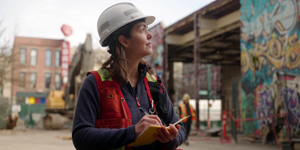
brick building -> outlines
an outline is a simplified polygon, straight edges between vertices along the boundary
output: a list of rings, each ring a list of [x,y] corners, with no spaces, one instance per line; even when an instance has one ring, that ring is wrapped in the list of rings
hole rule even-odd
[[[194,75],[194,67],[193,63],[184,63],[183,66],[183,85],[182,92],[190,94],[191,98],[194,98],[194,86],[195,82]],[[213,94],[216,90],[216,98],[220,99],[220,95],[219,95],[221,88],[221,68],[220,66],[210,65],[210,88],[212,95],[210,98],[213,98]],[[207,75],[207,71],[208,65],[204,64],[202,64],[198,66],[199,74],[200,90],[207,90],[207,82],[208,80]],[[206,99],[207,97],[207,95],[200,95],[201,99]]]
[[[12,76],[12,94],[13,104],[19,104],[28,103],[32,104],[37,103],[45,103],[45,100],[51,87],[60,90],[61,88],[61,45],[64,40],[35,38],[23,37],[15,37],[13,48],[13,54],[14,58]]]

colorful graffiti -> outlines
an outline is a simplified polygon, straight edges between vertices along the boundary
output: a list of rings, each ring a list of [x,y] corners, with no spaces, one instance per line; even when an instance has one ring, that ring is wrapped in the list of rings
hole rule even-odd
[[[150,58],[149,62],[154,69],[154,71],[155,75],[161,78],[162,76],[163,71],[162,69],[163,51],[164,51],[163,40],[164,32],[163,25],[160,23],[148,30],[150,31],[152,35],[152,39],[151,41],[152,43],[153,53],[150,57]]]
[[[246,73],[250,68],[252,72],[258,69],[261,70],[262,66],[267,63],[269,63],[274,67],[271,69],[279,69],[285,67],[289,69],[297,68],[300,64],[300,38],[296,33],[290,36],[285,35],[278,38],[276,33],[273,33],[273,35],[271,39],[267,40],[263,40],[260,44],[258,43],[251,43],[254,45],[248,45],[248,51],[247,49],[245,45],[246,44],[242,44],[241,60],[243,61],[241,62],[242,68],[242,73]],[[256,64],[253,60],[254,57],[257,58]]]
[[[289,116],[288,114],[289,122],[289,126],[292,133],[300,133],[300,90],[299,86],[300,86],[300,76],[288,75],[284,77],[281,79],[286,80],[287,84],[287,87],[284,87],[281,92],[281,98],[283,101],[284,110],[288,110]]]
[[[240,0],[241,6],[240,10],[241,12],[241,57],[242,83],[243,102],[242,106],[244,111],[242,113],[244,118],[259,118],[272,116],[276,114],[282,114],[289,111],[288,121],[291,134],[295,137],[300,137],[300,68],[300,14],[299,12],[300,0]],[[245,134],[260,134],[261,129],[273,120],[266,118],[261,120],[245,122]],[[281,133],[286,134],[288,129],[285,125]]]
[[[256,108],[257,116],[260,118],[271,116],[275,115],[274,114],[274,108],[273,104],[275,92],[273,88],[270,88],[265,85],[264,86],[260,85],[259,85],[256,90],[256,101],[257,103]],[[271,119],[269,118],[264,119],[258,120],[258,126],[257,128],[261,130],[263,126],[267,125],[267,124],[271,123]]]
[[[241,11],[242,15],[241,19],[242,25],[241,29],[242,33],[242,38],[246,41],[254,38],[256,39],[262,36],[265,38],[269,38],[275,28],[281,35],[286,34],[289,30],[293,28],[296,22],[297,18],[297,8],[296,1],[292,0],[277,0],[279,1],[273,0],[241,0],[241,6],[242,4]]]
[[[248,96],[247,94],[246,101],[243,101],[245,107],[242,109],[244,110],[243,112],[244,114],[242,115],[246,118],[251,118],[256,117],[255,110],[255,106],[254,102],[255,98],[254,94],[249,94]],[[250,134],[255,132],[255,123],[252,121],[248,121],[244,123],[245,129],[245,134]]]

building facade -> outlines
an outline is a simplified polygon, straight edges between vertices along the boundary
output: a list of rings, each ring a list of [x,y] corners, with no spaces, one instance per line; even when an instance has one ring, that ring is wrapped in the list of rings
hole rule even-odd
[[[204,64],[200,64],[202,65],[198,65],[199,74],[198,78],[199,78],[198,82],[200,89],[200,91],[208,91],[208,88],[211,92],[210,99],[215,98],[219,99],[220,97],[219,92],[220,94],[221,86],[221,68],[220,66]],[[194,96],[194,86],[195,82],[194,75],[194,64],[192,63],[185,63],[184,62],[182,71],[183,75],[183,84],[182,93],[189,93],[192,99]],[[200,96],[201,99],[207,99],[207,94],[206,96],[205,94]],[[210,84],[209,88],[208,83]],[[210,83],[208,82],[208,81],[209,79]],[[207,76],[210,75],[209,77]]]
[[[49,89],[55,89],[60,90],[62,85],[61,76],[61,45],[64,40],[35,38],[23,37],[15,37],[13,48],[14,61],[12,65],[13,69],[12,74],[12,94],[13,104],[32,104],[45,103],[45,99],[48,95]]]
[[[300,40],[300,25],[299,16],[300,12],[299,8],[300,4],[299,0],[288,0],[284,1],[280,0],[266,1],[268,0],[256,1],[246,0],[248,1],[240,1],[241,5],[241,44],[242,98],[242,115],[246,118],[266,118],[253,122],[249,121],[244,123],[245,134],[260,134],[261,129],[271,123],[272,119],[276,119],[275,115],[279,115],[288,120],[289,124],[284,124],[281,131],[277,134],[280,139],[296,138],[300,137],[300,86],[300,50],[299,46]]]

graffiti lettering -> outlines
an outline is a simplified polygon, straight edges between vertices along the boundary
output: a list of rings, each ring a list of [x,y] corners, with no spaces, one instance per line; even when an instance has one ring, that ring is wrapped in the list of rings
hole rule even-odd
[[[286,67],[290,69],[294,69],[298,67],[300,64],[300,38],[295,34],[294,33],[291,37],[283,36],[279,38],[276,37],[276,35],[266,43],[262,41],[262,44],[254,43],[254,48],[250,48],[248,52],[244,49],[241,53],[241,58],[242,72],[245,73],[249,70],[256,71],[256,67],[251,58],[254,56],[258,57],[258,69],[260,70],[265,62],[269,62],[273,65],[274,69],[283,68],[281,67]]]
[[[288,122],[291,135],[298,138],[300,137],[300,78],[299,74],[300,68],[300,8],[300,0],[240,0],[241,6],[241,43],[241,57],[242,83],[242,91],[245,91],[242,98],[244,111],[242,113],[245,118],[252,117],[264,117],[279,113],[289,112]],[[245,134],[259,134],[260,129],[270,121],[267,119],[262,120],[245,122]],[[280,138],[288,137],[287,127],[285,124],[279,135]],[[284,70],[285,76],[278,73]]]
[[[255,5],[263,5],[267,6],[269,5],[262,3],[265,1],[256,1],[256,3],[251,3],[251,5],[243,5],[242,15],[241,20],[242,24],[241,28],[242,34],[243,39],[246,41],[253,38],[258,39],[262,34],[265,39],[269,38],[274,29],[278,29],[277,30],[281,35],[285,34],[291,30],[294,26],[297,20],[297,9],[296,2],[293,0],[288,0],[286,1],[280,1],[274,2],[272,11],[270,13],[267,8],[266,6],[260,14],[258,13],[260,12],[256,13],[253,9],[257,6]],[[252,7],[250,8],[247,7]]]

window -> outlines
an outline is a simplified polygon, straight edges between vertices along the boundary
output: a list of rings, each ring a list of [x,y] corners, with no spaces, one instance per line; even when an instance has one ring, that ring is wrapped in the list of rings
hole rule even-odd
[[[188,81],[187,77],[184,77],[183,82],[183,83],[185,87],[188,83]]]
[[[55,76],[55,88],[56,90],[60,90],[61,88],[61,75],[58,73],[56,73]]]
[[[45,57],[45,66],[50,67],[51,65],[51,52],[53,51],[49,50],[46,50]]]
[[[204,72],[203,74],[202,72],[201,80],[204,81],[206,80],[206,72]]]
[[[46,73],[45,76],[45,88],[50,88],[51,78],[51,73]]]
[[[215,70],[213,73],[213,81],[216,81],[217,79],[217,72]]]
[[[20,51],[20,64],[25,65],[26,65],[26,49],[25,48],[21,48]]]
[[[30,88],[32,89],[36,88],[36,73],[31,73],[30,76]]]
[[[195,80],[194,82],[194,76],[192,74],[190,77],[190,85],[194,85]]]
[[[30,63],[31,66],[36,66],[37,62],[37,50],[35,49],[31,49],[31,55],[30,53],[31,58]]]
[[[19,87],[25,88],[25,73],[19,73]]]
[[[58,67],[60,66],[61,62],[61,51],[57,50],[56,49],[55,56],[55,66]]]

